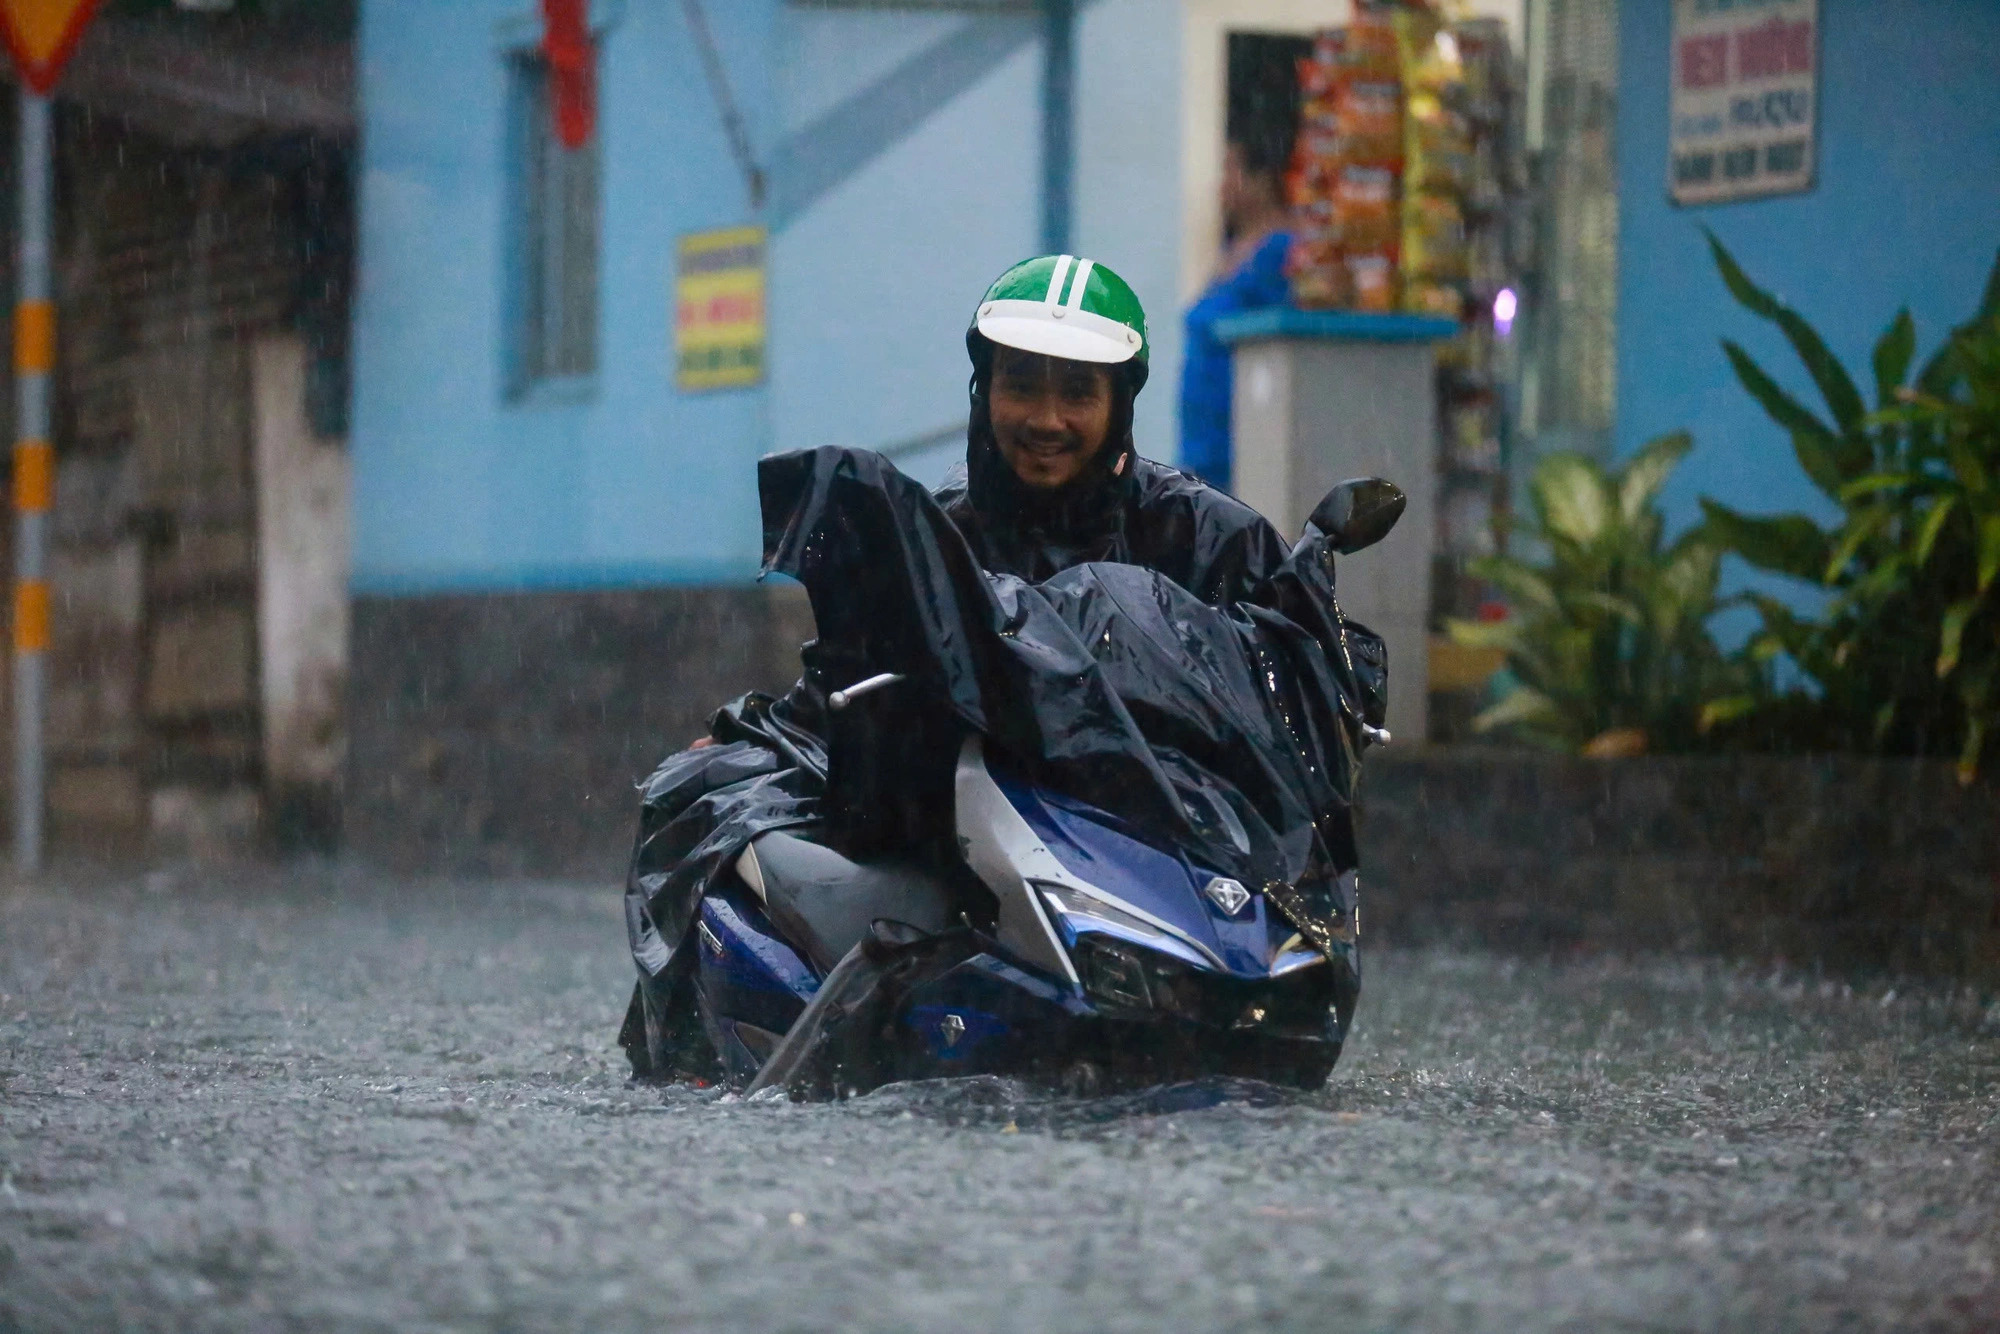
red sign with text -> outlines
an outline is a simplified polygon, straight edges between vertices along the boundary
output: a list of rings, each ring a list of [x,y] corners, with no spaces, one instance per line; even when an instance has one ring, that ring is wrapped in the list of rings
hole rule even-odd
[[[1669,191],[1676,204],[1700,204],[1810,189],[1813,180],[1817,110],[1817,0],[1674,0],[1669,170]]]

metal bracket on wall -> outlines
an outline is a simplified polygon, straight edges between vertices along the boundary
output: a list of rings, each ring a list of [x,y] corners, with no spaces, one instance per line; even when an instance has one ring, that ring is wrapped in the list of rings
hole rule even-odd
[[[706,16],[700,0],[681,0],[684,14],[701,54],[704,67],[732,153],[744,178],[752,210],[762,210],[765,198],[765,173],[757,163]]]

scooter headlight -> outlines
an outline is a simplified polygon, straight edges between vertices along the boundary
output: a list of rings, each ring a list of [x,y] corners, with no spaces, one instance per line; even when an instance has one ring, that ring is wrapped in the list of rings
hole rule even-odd
[[[1107,937],[1168,955],[1196,967],[1215,966],[1199,949],[1177,935],[1099,896],[1087,895],[1068,885],[1037,882],[1036,887],[1066,943],[1074,949],[1087,940],[1101,940]]]
[[[1153,998],[1144,961],[1131,950],[1102,938],[1085,941],[1075,953],[1085,991],[1093,998],[1117,1007],[1135,1009],[1152,1009]]]

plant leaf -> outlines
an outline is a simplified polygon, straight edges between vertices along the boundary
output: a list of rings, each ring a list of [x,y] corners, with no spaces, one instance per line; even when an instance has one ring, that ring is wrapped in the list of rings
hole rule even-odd
[[[1735,342],[1724,338],[1721,345],[1739,380],[1773,420],[1790,432],[1809,432],[1832,441],[1833,433],[1817,416],[1788,394]]]
[[[1472,722],[1473,731],[1482,733],[1504,727],[1528,725],[1555,721],[1559,714],[1554,702],[1541,692],[1521,686],[1477,715]]]
[[[1957,335],[1986,322],[2000,312],[2000,252],[1996,252],[1995,263],[1989,273],[1980,304],[1970,319],[1956,330],[1932,356],[1918,376],[1917,385],[1924,392],[1934,397],[1945,397],[1961,372]]]
[[[1726,285],[1740,303],[1764,318],[1778,324],[1823,395],[1836,425],[1845,433],[1859,432],[1866,409],[1853,381],[1809,323],[1781,301],[1754,285],[1711,231],[1708,235],[1711,250]]]
[[[1782,306],[1778,300],[1753,283],[1711,230],[1704,228],[1713,258],[1727,288],[1739,303],[1762,318],[1775,321]]]
[[[1940,499],[1924,517],[1918,533],[1913,558],[1919,568],[1926,564],[1945,523],[1958,504],[1958,496],[1949,495]]]
[[[1496,586],[1523,610],[1545,615],[1560,615],[1561,609],[1558,596],[1542,574],[1514,558],[1503,556],[1478,557],[1466,564],[1469,573]]]
[[[1699,733],[1706,734],[1718,725],[1747,715],[1755,711],[1758,706],[1758,699],[1755,695],[1741,694],[1712,700],[1704,704],[1699,713],[1697,726]]]
[[[1704,496],[1700,501],[1710,530],[1719,545],[1739,555],[1757,567],[1816,582],[1820,581],[1830,554],[1830,536],[1804,515],[1744,516]]]
[[[1809,431],[1793,431],[1791,437],[1795,455],[1802,469],[1813,483],[1828,496],[1838,498],[1844,492],[1845,476],[1829,437]]]
[[[1878,406],[1887,409],[1897,401],[1896,391],[1904,384],[1914,355],[1915,345],[1915,326],[1906,306],[1897,315],[1876,345],[1872,360],[1877,389]]]
[[[1976,588],[1982,595],[1994,581],[1996,574],[2000,574],[2000,513],[1987,514],[1981,521],[1979,535],[1979,544]]]
[[[1720,552],[1711,541],[1704,540],[1698,528],[1682,539],[1669,554],[1659,574],[1659,586],[1673,606],[1677,618],[1682,608],[1708,604],[1713,598],[1719,572]]]
[[[1629,599],[1598,591],[1585,591],[1572,595],[1570,600],[1573,604],[1598,610],[1635,626],[1643,625],[1643,616],[1639,608]]]
[[[1963,744],[1957,765],[1956,775],[1961,786],[1969,786],[1977,777],[1980,757],[1983,749],[1987,727],[1987,719],[1978,712],[1971,712],[1967,720]]]
[[[1941,679],[1949,676],[1958,664],[1964,631],[1972,616],[1977,610],[1980,599],[1976,596],[1959,600],[1947,608],[1941,621],[1940,650],[1936,665],[1936,674]]]
[[[1976,494],[1988,490],[1989,478],[1976,446],[1961,435],[1954,434],[1948,446],[1948,456],[1952,468],[1964,488]]]
[[[1878,492],[1912,484],[1920,480],[1916,475],[1904,472],[1896,473],[1873,473],[1842,485],[1836,493],[1836,498],[1845,504]]]
[[[1559,452],[1545,456],[1536,469],[1531,487],[1541,513],[1542,522],[1548,533],[1588,547],[1605,535],[1613,511],[1608,485],[1601,468],[1593,461],[1577,453]]]
[[[1821,580],[1828,585],[1834,584],[1865,543],[1880,532],[1894,516],[1895,511],[1887,505],[1873,507],[1850,519],[1843,529],[1840,541],[1829,558]]]
[[[1620,512],[1627,523],[1636,522],[1659,491],[1673,470],[1693,446],[1691,434],[1683,431],[1659,437],[1646,443],[1625,466],[1618,483],[1618,500]]]

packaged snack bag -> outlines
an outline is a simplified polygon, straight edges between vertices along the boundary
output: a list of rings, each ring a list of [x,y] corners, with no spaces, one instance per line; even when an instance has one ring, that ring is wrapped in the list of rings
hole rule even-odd
[[[1464,119],[1435,92],[1418,92],[1407,98],[1405,123],[1404,186],[1407,193],[1462,197],[1469,187],[1472,165],[1470,137]]]
[[[1401,261],[1404,272],[1409,279],[1445,283],[1463,282],[1467,275],[1467,248],[1463,218],[1457,201],[1442,195],[1407,195],[1403,203]]]
[[[1393,173],[1383,167],[1343,166],[1332,186],[1329,213],[1335,234],[1343,247],[1355,252],[1387,252],[1397,244],[1399,224],[1396,203],[1396,181]]]
[[[1301,230],[1295,234],[1287,259],[1286,271],[1291,282],[1294,301],[1303,308],[1335,308],[1347,305],[1351,298],[1351,284],[1337,243],[1325,231]]]
[[[1401,167],[1404,152],[1401,96],[1399,85],[1392,81],[1354,81],[1341,85],[1336,93],[1334,155],[1345,166]]]
[[[1400,78],[1401,62],[1394,13],[1372,6],[1358,6],[1341,44],[1337,65],[1344,77],[1364,80],[1392,80]]]
[[[1462,317],[1464,302],[1460,288],[1450,285],[1419,280],[1406,282],[1403,292],[1402,307],[1407,312],[1457,319]]]
[[[1352,287],[1351,308],[1364,312],[1385,313],[1394,311],[1397,306],[1397,272],[1394,258],[1387,254],[1349,254],[1346,258],[1346,268]]]

